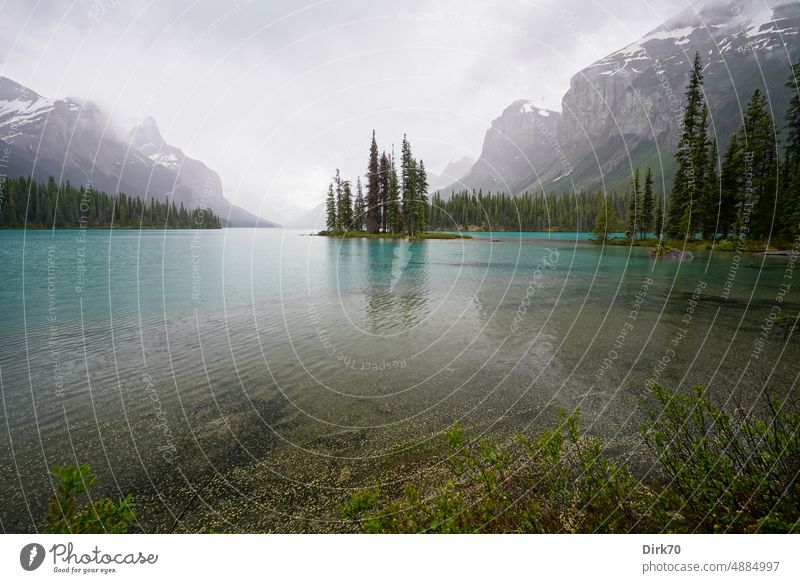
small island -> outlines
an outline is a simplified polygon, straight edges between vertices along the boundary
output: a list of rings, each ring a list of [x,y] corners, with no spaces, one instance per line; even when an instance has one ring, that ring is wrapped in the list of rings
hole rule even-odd
[[[343,238],[389,239],[400,239],[416,241],[423,240],[441,240],[464,239],[472,239],[471,235],[465,233],[435,232],[427,231],[418,233],[412,236],[404,232],[396,233],[369,233],[365,231],[331,231],[319,231],[316,235]]]
[[[459,232],[428,232],[431,210],[428,197],[429,185],[423,159],[418,161],[413,157],[409,141],[405,135],[402,142],[399,177],[393,150],[389,155],[384,151],[379,156],[375,132],[373,132],[367,169],[367,191],[365,197],[360,177],[356,181],[354,197],[350,181],[342,178],[338,169],[329,185],[326,201],[326,230],[320,231],[317,235],[346,238],[395,239],[422,240],[431,239],[470,239],[470,235]]]

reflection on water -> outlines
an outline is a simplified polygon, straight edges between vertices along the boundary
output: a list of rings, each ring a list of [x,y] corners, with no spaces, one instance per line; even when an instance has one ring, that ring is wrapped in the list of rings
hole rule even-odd
[[[326,530],[331,504],[350,488],[396,479],[384,469],[392,454],[431,440],[456,419],[485,431],[530,430],[548,421],[556,409],[580,407],[589,430],[635,447],[644,382],[656,376],[670,387],[704,383],[719,399],[745,399],[764,389],[786,390],[800,370],[797,342],[792,335],[763,334],[764,323],[779,302],[782,315],[798,314],[800,301],[794,286],[777,302],[786,276],[786,258],[700,253],[691,264],[650,260],[646,249],[595,246],[572,234],[477,234],[472,240],[408,241],[302,237],[290,231],[232,229],[202,232],[89,231],[84,244],[70,231],[0,232],[0,382],[2,411],[0,437],[0,519],[5,530],[33,530],[49,489],[48,467],[56,463],[92,462],[106,494],[133,489],[146,504],[140,515],[143,528],[160,528],[197,485],[216,475],[203,516],[223,514],[239,501],[257,500],[260,511],[247,513],[250,529]],[[86,245],[85,266],[79,262],[78,244]]]
[[[366,265],[363,290],[366,301],[366,313],[370,332],[376,334],[395,333],[412,328],[424,320],[428,313],[429,292],[428,285],[430,275],[426,255],[427,244],[423,242],[410,242],[405,240],[389,241],[383,240],[373,241],[367,240],[357,247],[363,254],[359,266]]]

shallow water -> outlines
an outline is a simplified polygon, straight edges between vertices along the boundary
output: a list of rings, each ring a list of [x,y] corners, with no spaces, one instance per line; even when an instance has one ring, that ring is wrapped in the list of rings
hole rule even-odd
[[[788,258],[700,252],[693,262],[652,261],[646,249],[592,245],[585,234],[475,234],[473,239],[408,242],[302,236],[299,231],[229,229],[217,231],[0,231],[0,380],[2,384],[0,518],[4,532],[36,530],[50,486],[47,467],[89,460],[99,477],[100,494],[133,491],[147,503],[141,514],[142,529],[165,529],[197,486],[216,479],[213,495],[194,496],[195,512],[215,517],[220,527],[282,530],[325,529],[331,523],[330,502],[354,487],[394,480],[382,463],[404,449],[432,440],[456,418],[480,432],[534,430],[548,422],[556,409],[580,407],[587,429],[611,440],[635,445],[646,379],[654,377],[671,387],[702,383],[720,400],[750,401],[766,386],[785,394],[800,370],[796,340],[776,326],[761,334],[771,314],[797,315],[800,304]],[[256,522],[236,514],[237,500],[258,504],[262,517]]]

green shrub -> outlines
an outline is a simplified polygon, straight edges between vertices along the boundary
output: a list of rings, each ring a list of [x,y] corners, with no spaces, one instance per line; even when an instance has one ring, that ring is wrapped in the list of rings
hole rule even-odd
[[[378,494],[358,492],[345,507],[345,516],[361,520],[365,532],[420,532],[443,533],[506,532],[548,533],[553,532],[623,532],[640,529],[655,499],[651,490],[637,481],[628,469],[618,465],[606,456],[599,441],[580,434],[578,412],[569,416],[563,415],[557,426],[530,440],[522,436],[501,444],[490,439],[475,443],[469,441],[465,432],[457,422],[447,434],[450,476],[428,496],[422,497],[416,487],[408,485],[401,499],[379,502]]]
[[[766,403],[767,421],[752,412],[727,413],[707,399],[702,386],[694,386],[689,393],[672,393],[655,384],[651,390],[652,400],[643,429],[646,441],[664,469],[667,477],[664,494],[682,520],[671,520],[664,526],[674,530],[687,530],[709,532],[790,532],[797,529],[800,511],[800,413],[789,410],[771,398]]]
[[[92,501],[88,499],[88,488],[94,486],[96,479],[88,463],[79,465],[55,466],[50,471],[58,480],[58,484],[49,501],[46,522],[45,533],[67,534],[88,533],[126,533],[134,518],[132,503],[132,497],[129,493],[125,498],[118,502],[102,498]],[[86,497],[82,505],[78,499]]]
[[[797,532],[800,518],[800,413],[770,399],[758,413],[729,413],[707,400],[703,388],[695,385],[689,393],[672,393],[654,384],[647,406],[642,432],[653,458],[647,483],[636,478],[631,468],[608,457],[601,442],[580,432],[578,412],[562,416],[556,426],[530,439],[523,436],[501,443],[490,440],[472,442],[457,422],[446,435],[450,473],[441,482],[420,488],[408,484],[401,496],[381,496],[375,491],[359,491],[344,508],[345,517],[359,521],[364,532],[421,532],[446,533],[503,532],[549,533],[700,532]]]

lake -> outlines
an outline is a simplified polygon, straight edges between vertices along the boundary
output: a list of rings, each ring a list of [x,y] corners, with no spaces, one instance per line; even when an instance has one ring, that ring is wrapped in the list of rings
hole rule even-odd
[[[552,421],[558,409],[581,409],[584,428],[607,439],[618,455],[637,457],[642,448],[639,431],[646,380],[655,378],[670,388],[702,383],[720,403],[749,403],[762,391],[785,395],[800,371],[798,341],[772,322],[775,316],[797,315],[800,303],[789,258],[700,252],[691,263],[650,259],[647,248],[593,245],[583,233],[475,233],[472,239],[413,242],[304,236],[301,231],[229,229],[201,231],[0,231],[0,379],[3,399],[0,421],[0,527],[7,532],[31,532],[40,526],[51,484],[49,466],[89,461],[98,476],[97,495],[117,496],[133,491],[140,507],[137,529],[167,531],[179,516],[188,529],[303,531],[347,530],[337,507],[353,488],[376,485],[391,489],[435,471],[441,432],[458,419],[476,435],[537,431]]]

